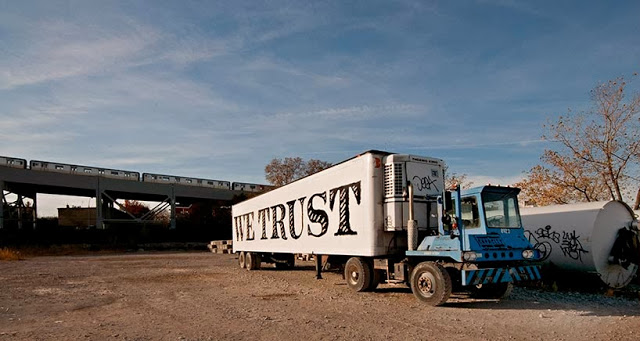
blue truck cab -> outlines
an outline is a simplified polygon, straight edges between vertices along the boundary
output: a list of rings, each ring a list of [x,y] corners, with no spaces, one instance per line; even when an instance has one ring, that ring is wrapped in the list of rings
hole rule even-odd
[[[517,197],[520,189],[516,188],[486,185],[465,190],[457,189],[442,196],[437,199],[440,219],[437,232],[424,237],[414,250],[411,246],[405,253],[409,267],[409,283],[414,293],[419,299],[434,305],[439,305],[445,302],[451,292],[452,288],[470,291],[475,297],[490,298],[500,298],[506,296],[511,289],[511,283],[521,281],[540,280],[539,266],[529,263],[539,258],[539,254],[525,238],[520,216]]]

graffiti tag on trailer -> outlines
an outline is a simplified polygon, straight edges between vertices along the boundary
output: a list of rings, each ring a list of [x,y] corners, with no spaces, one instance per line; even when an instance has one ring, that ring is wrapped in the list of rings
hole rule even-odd
[[[413,180],[416,185],[418,191],[427,190],[431,190],[432,186],[437,192],[439,190],[438,189],[436,185],[437,179],[432,180],[429,176],[424,177],[420,178],[419,176],[415,176],[414,175]]]
[[[546,260],[551,254],[553,250],[551,242],[553,242],[560,245],[560,248],[564,256],[582,262],[582,254],[590,252],[583,248],[580,240],[580,236],[576,236],[575,229],[571,232],[562,231],[562,236],[557,232],[552,230],[551,225],[547,225],[544,227],[538,228],[533,234],[530,230],[525,230],[525,236],[537,251],[539,251],[542,261]]]

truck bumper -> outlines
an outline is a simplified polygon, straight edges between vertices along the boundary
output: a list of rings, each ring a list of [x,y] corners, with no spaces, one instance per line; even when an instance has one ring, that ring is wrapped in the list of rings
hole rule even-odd
[[[491,268],[472,270],[462,270],[462,284],[463,286],[484,284],[510,282],[530,281],[542,279],[541,278],[539,267],[534,265],[530,265],[526,266],[521,266],[509,268]]]

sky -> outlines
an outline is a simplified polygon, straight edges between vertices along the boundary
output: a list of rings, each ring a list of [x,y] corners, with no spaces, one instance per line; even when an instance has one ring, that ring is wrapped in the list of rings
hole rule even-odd
[[[0,0],[0,155],[145,172],[247,182],[265,183],[264,167],[271,159],[296,156],[339,162],[370,148],[442,158],[453,172],[466,174],[475,184],[517,182],[553,142],[543,141],[544,124],[569,110],[587,110],[590,104],[589,91],[600,82],[640,71],[640,1],[511,1],[507,0],[437,1],[24,1]]]

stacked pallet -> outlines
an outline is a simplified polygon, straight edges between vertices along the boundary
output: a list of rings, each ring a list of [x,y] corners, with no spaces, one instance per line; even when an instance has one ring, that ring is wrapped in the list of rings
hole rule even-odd
[[[216,253],[224,253],[222,254],[232,253],[232,240],[218,240],[216,241],[211,241],[207,246],[211,252]]]

